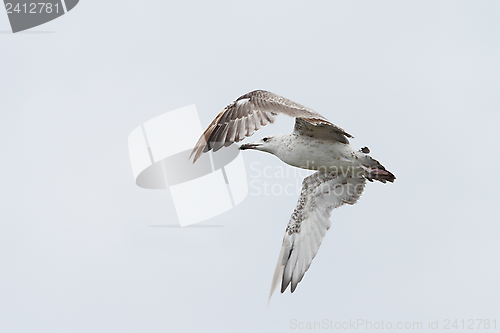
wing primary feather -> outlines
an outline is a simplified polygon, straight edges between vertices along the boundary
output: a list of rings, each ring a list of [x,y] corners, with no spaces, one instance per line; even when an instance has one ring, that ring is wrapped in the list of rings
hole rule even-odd
[[[248,137],[252,136],[255,132],[256,130],[254,116],[255,112],[250,114],[249,115],[246,119],[246,132],[245,136]]]
[[[241,125],[240,124],[242,120],[243,119],[236,119],[234,122],[233,126],[234,128],[234,134],[233,138],[234,142],[239,142],[239,129]]]
[[[226,145],[227,143],[231,144],[234,142],[235,134],[237,129],[237,125],[236,121],[233,121],[233,120],[228,123],[228,132],[226,138]]]
[[[236,103],[236,109],[237,111],[236,116],[238,119],[242,119],[246,117],[249,111],[249,105],[248,101],[240,100],[237,102]]]
[[[284,269],[283,280],[281,290],[282,294],[283,293],[291,282],[292,278],[293,272],[297,263],[297,260],[299,253],[297,246],[299,245],[294,243],[293,247],[292,247],[290,256],[286,264]],[[296,233],[294,236],[296,237]]]
[[[209,150],[213,149],[214,145],[214,144],[216,141],[217,136],[219,135],[222,127],[224,127],[225,124],[217,124],[213,130],[207,141],[208,150]]]
[[[235,136],[235,142],[238,142],[244,139],[245,137],[245,133],[246,119],[244,118],[240,119],[239,120],[237,130]]]
[[[262,114],[263,118],[265,119],[267,123],[265,124],[272,123],[275,121],[275,117],[269,112],[263,111]]]
[[[214,152],[218,151],[220,148],[224,146],[225,141],[227,133],[229,128],[228,124],[224,124],[218,131],[218,133],[214,140],[213,148]]]
[[[284,264],[283,264],[285,255],[287,258],[289,251],[287,251],[287,246],[286,237],[285,235],[282,245],[273,277],[270,293],[268,301],[268,306],[270,301],[270,300],[280,281],[283,273]]]
[[[258,130],[263,126],[265,126],[265,124],[262,124],[262,121],[261,112],[256,110],[254,113],[254,118],[256,130]]]

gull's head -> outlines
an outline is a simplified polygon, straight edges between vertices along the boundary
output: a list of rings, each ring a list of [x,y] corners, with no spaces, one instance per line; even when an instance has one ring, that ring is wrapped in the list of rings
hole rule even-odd
[[[276,154],[278,150],[282,140],[281,141],[282,136],[278,135],[273,135],[275,136],[267,136],[263,138],[257,142],[253,143],[249,143],[241,145],[239,149],[242,150],[252,149],[267,152],[272,154]]]

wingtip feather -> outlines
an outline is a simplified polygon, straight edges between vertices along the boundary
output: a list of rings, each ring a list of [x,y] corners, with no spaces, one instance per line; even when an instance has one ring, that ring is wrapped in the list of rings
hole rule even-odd
[[[282,275],[284,266],[282,265],[284,253],[285,253],[285,247],[286,247],[285,243],[285,239],[284,238],[282,247],[280,251],[277,263],[273,277],[272,282],[270,293],[268,301],[268,306],[270,301],[270,300],[279,283],[280,279]]]

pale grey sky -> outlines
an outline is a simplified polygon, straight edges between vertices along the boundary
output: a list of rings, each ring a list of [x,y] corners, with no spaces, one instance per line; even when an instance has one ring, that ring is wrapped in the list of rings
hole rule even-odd
[[[54,33],[0,34],[0,222],[0,326],[4,332],[277,332],[300,331],[297,324],[318,321],[347,322],[359,319],[375,322],[422,322],[425,332],[430,320],[443,328],[446,320],[495,319],[500,330],[500,228],[497,175],[500,114],[500,3],[496,1],[421,1],[195,2],[132,2],[83,0],[70,13],[30,31]],[[285,227],[296,203],[297,196],[250,195],[237,207],[206,222],[223,228],[156,228],[151,225],[178,223],[169,192],[139,189],[134,183],[126,144],[129,133],[141,123],[170,110],[196,103],[204,127],[226,104],[254,88],[269,90],[312,108],[356,137],[350,143],[356,147],[369,146],[373,155],[398,177],[394,184],[369,183],[358,204],[332,211],[333,224],[296,293],[274,294],[269,307],[265,306]],[[282,162],[273,156],[251,151],[243,154],[251,178],[251,163],[281,168]],[[293,120],[282,119],[249,140],[257,140],[267,134],[290,132]],[[11,29],[5,11],[0,11],[0,31]],[[266,179],[274,184],[296,183],[295,177]]]

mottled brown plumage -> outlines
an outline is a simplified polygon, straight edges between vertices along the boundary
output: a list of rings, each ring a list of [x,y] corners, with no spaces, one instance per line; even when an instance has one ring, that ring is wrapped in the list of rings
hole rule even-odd
[[[224,108],[206,129],[199,139],[191,153],[190,158],[194,156],[193,163],[204,153],[212,150],[216,151],[225,146],[226,147],[233,143],[238,142],[254,134],[257,130],[266,125],[274,122],[277,115],[283,114],[303,120],[309,124],[319,126],[324,128],[330,132],[335,134],[341,142],[348,143],[347,138],[351,138],[352,136],[339,127],[333,124],[321,115],[313,110],[283,97],[264,90],[255,90],[240,97]]]

